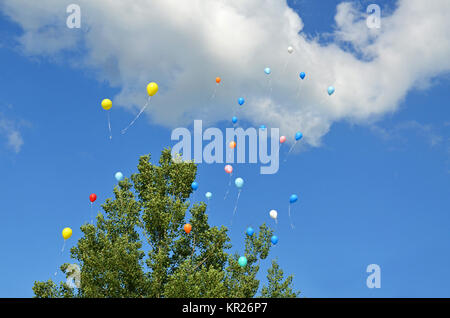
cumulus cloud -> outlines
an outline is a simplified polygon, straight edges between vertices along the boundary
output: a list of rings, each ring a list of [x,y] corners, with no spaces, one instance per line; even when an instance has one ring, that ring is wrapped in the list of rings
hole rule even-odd
[[[307,143],[313,146],[320,145],[321,137],[328,132],[333,122],[344,120],[360,123],[372,122],[387,113],[396,111],[408,91],[425,86],[432,79],[450,70],[450,1],[401,0],[392,14],[382,17],[380,29],[369,29],[365,23],[366,13],[347,2],[338,4],[332,40],[325,45],[304,35],[302,18],[281,0],[193,0],[189,1],[169,0],[160,1],[142,0],[129,1],[79,0],[82,17],[81,30],[66,28],[66,7],[70,2],[55,0],[30,1],[24,0],[2,0],[2,11],[23,28],[23,34],[18,39],[25,53],[32,55],[54,56],[69,51],[78,51],[76,64],[97,70],[99,80],[107,80],[113,86],[121,87],[120,93],[114,97],[114,103],[135,111],[145,103],[145,86],[150,80],[160,83],[160,91],[152,101],[147,113],[154,122],[170,127],[190,124],[195,119],[202,119],[210,124],[220,120],[229,120],[234,114],[258,126],[262,124],[280,127],[283,134],[293,136],[297,130],[301,130]],[[213,99],[211,97],[216,85],[214,80],[217,75],[223,79]],[[241,96],[246,98],[245,107],[238,109],[236,100]],[[326,90],[331,84],[337,89],[333,96],[328,96]],[[304,81],[297,78],[300,71],[307,73]],[[294,54],[287,54],[288,45],[294,46]],[[263,71],[268,66],[273,70],[268,77]]]

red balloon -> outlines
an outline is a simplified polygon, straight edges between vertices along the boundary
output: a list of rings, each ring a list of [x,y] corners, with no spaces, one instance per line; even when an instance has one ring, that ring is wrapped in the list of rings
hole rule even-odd
[[[95,193],[92,193],[89,198],[91,202],[94,202],[97,198],[97,197]]]
[[[233,169],[231,165],[226,165],[224,169],[225,169],[225,172],[230,174],[231,172],[232,174]]]

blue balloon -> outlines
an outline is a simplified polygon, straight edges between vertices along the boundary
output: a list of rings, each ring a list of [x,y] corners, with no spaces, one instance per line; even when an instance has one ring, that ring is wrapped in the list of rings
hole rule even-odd
[[[238,120],[236,116],[233,116],[232,119],[233,124],[235,124]]]
[[[333,86],[329,86],[327,90],[329,95],[332,95],[334,93],[335,89]]]
[[[248,236],[252,236],[254,233],[254,229],[252,227],[248,227],[246,231],[246,232]]]
[[[305,77],[305,73],[304,72],[300,72],[299,77],[303,80]]]
[[[212,193],[210,192],[206,192],[205,196],[208,200],[209,199],[212,197]]]
[[[271,241],[273,245],[274,243],[274,245],[278,243],[278,237],[274,235],[271,237]]]
[[[295,135],[295,139],[296,141],[300,140],[303,136],[301,132],[297,132]]]
[[[245,256],[241,256],[238,261],[238,262],[241,267],[245,267],[247,264],[247,260]]]
[[[241,178],[236,178],[235,180],[235,184],[238,189],[239,187],[239,189],[243,187],[244,184],[244,180]]]
[[[238,103],[239,105],[243,105],[245,101],[244,98],[243,99],[242,97],[238,99]]]
[[[117,181],[121,181],[123,178],[123,174],[121,172],[117,172],[115,175],[115,177]]]
[[[191,185],[191,187],[193,190],[197,190],[198,188],[198,183],[197,182],[193,182]]]
[[[265,130],[266,128],[266,126],[265,125],[261,125],[260,128],[260,129]]]
[[[290,199],[290,203],[294,203],[298,200],[298,196],[295,194],[293,194],[291,195],[289,201]]]
[[[266,74],[270,74],[271,73],[271,69],[268,67],[264,69],[264,71]]]

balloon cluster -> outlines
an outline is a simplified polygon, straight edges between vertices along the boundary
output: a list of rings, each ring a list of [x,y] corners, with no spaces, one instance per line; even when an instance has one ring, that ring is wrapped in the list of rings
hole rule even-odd
[[[149,82],[146,88],[148,97],[147,101],[138,114],[134,119],[121,133],[125,133],[134,123],[145,110],[149,103],[151,97],[155,95],[159,89],[158,84],[154,82]],[[101,101],[101,107],[107,112],[108,120],[108,127],[110,135],[110,139],[112,139],[110,116],[109,112],[111,109],[113,104],[111,99],[106,98]],[[233,214],[236,212],[238,202],[241,191],[244,186],[244,180],[242,177],[238,177],[233,181],[238,191],[238,195],[235,208]],[[62,234],[64,241],[68,239],[72,236],[72,229],[68,227],[63,229]],[[299,131],[294,135],[295,142],[291,147],[288,153],[289,154],[297,142],[303,138],[303,134]],[[292,204],[298,201],[298,197],[296,194],[292,194],[289,198],[289,218],[290,216],[290,209]],[[244,255],[238,258],[238,264],[242,267],[247,266],[247,259]],[[278,212],[272,208],[269,212],[269,217],[277,222]],[[233,171],[233,167],[229,164],[224,167],[225,172],[230,175],[230,184]],[[124,176],[122,172],[119,171],[114,174],[115,179],[119,182],[123,180]],[[186,223],[183,228],[186,234],[190,234],[192,230],[192,224]],[[250,237],[254,236],[255,230],[251,227],[246,228],[246,234]],[[96,201],[97,196],[94,192],[88,197],[92,205]],[[335,88],[332,86],[328,86],[327,92],[330,97],[335,92]],[[238,106],[244,106],[245,100],[242,96],[237,99]],[[191,185],[192,191],[197,191],[199,186],[197,182],[193,181]],[[275,234],[270,239],[272,244],[277,244],[279,239]],[[217,76],[215,79],[216,89],[222,81],[221,77]],[[229,142],[229,146],[232,150],[236,148],[236,142],[233,140]],[[270,67],[266,67],[263,72],[267,75],[271,75],[272,71]],[[287,137],[283,135],[279,139],[280,144],[284,144],[287,140]],[[209,200],[212,198],[213,194],[209,191],[205,193],[205,198]],[[299,78],[303,81],[306,77],[306,73],[302,71],[299,74]],[[288,46],[287,51],[290,55],[294,52],[294,48],[292,46]],[[234,125],[238,122],[238,118],[234,116],[230,119]],[[261,130],[265,130],[267,126],[263,125],[259,125]],[[215,97],[215,90],[212,97]],[[287,66],[287,61],[285,67]]]

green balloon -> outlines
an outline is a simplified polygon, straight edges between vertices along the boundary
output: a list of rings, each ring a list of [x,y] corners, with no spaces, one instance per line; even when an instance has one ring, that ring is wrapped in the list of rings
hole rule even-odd
[[[245,267],[247,264],[247,260],[245,256],[241,256],[238,261],[238,262],[241,267]]]

